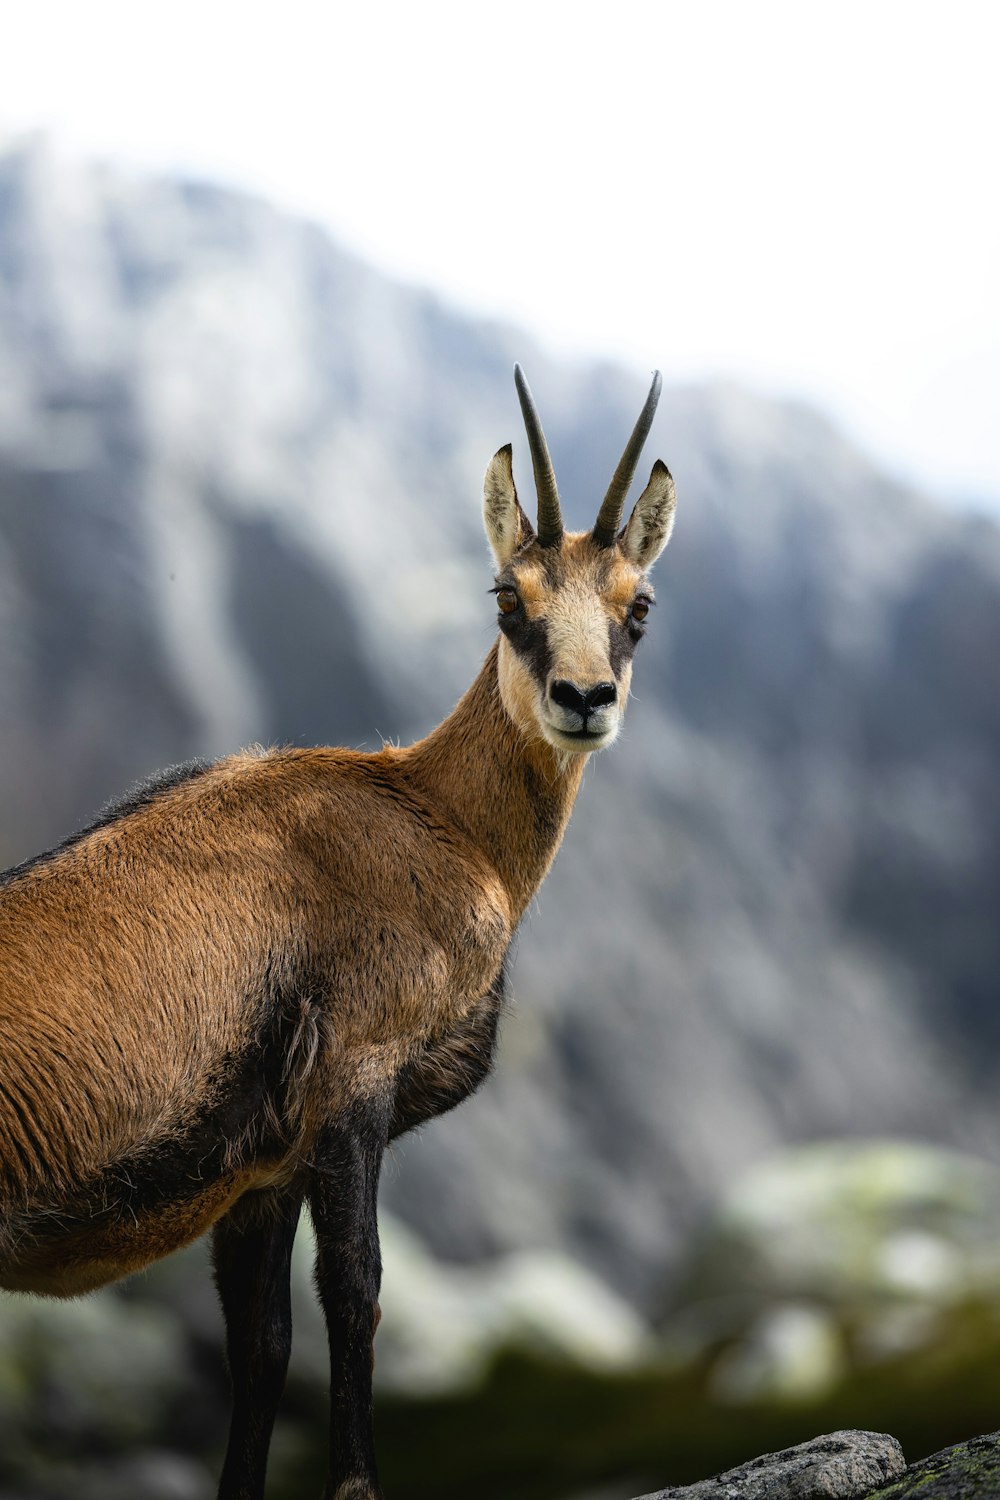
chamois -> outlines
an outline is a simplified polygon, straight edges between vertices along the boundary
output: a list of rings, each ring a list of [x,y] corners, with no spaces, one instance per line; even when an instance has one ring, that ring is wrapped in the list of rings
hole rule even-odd
[[[674,483],[660,460],[623,529],[622,508],[660,396],[658,372],[590,533],[565,533],[553,467],[528,386],[514,367],[538,495],[537,530],[517,501],[509,444],[492,458],[484,479],[485,528],[495,559],[499,633],[474,684],[440,726],[415,745],[366,753],[330,748],[259,750],[177,768],[148,782],[68,841],[0,878],[0,1287],[70,1298],[129,1275],[210,1230],[234,1397],[219,1500],[262,1500],[269,1440],[290,1351],[289,1258],[302,1203],[308,1203],[317,1243],[316,1282],[331,1342],[331,1411],[327,1500],[379,1500],[371,1418],[371,1374],[381,1272],[375,1201],[382,1155],[391,1139],[461,1102],[489,1073],[504,996],[504,959],[519,921],[556,855],[588,755],[615,740],[629,689],[632,657],[654,598],[646,572],[666,543],[673,523]]]

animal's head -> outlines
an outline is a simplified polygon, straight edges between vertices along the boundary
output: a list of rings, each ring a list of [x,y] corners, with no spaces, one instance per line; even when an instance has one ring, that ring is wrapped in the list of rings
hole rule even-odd
[[[531,451],[538,501],[538,525],[534,529],[518,500],[513,479],[511,445],[501,448],[488,467],[484,483],[485,528],[497,563],[496,591],[501,635],[498,660],[500,691],[507,713],[528,736],[540,736],[559,751],[582,753],[610,746],[618,733],[631,679],[632,659],[655,598],[647,572],[668,541],[674,518],[674,484],[666,467],[659,459],[624,528],[620,526],[624,502],[657,405],[661,384],[658,372],[590,533],[565,533],[551,460],[529,389],[519,366],[515,366],[515,377]]]

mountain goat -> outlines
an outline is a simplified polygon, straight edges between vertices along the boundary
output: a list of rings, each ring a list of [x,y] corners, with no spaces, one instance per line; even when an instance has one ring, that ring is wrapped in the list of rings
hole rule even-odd
[[[332,1352],[329,1500],[374,1500],[380,1496],[371,1425],[371,1369],[381,1273],[375,1199],[383,1151],[393,1138],[460,1102],[489,1072],[504,994],[504,962],[514,931],[556,854],[590,753],[615,740],[628,694],[633,655],[654,598],[647,571],[666,543],[673,522],[674,484],[660,461],[622,529],[622,508],[660,394],[658,374],[590,533],[565,533],[548,449],[524,377],[514,368],[539,496],[535,528],[516,498],[509,445],[496,454],[485,473],[485,527],[495,558],[499,634],[475,682],[444,722],[417,744],[370,753],[328,748],[261,751],[180,767],[145,784],[85,830],[0,878],[0,1287],[68,1298],[125,1277],[210,1230],[234,1393],[233,1423],[219,1491],[221,1500],[262,1500],[269,1439],[290,1353],[289,1261],[301,1205],[308,1202],[317,1242],[316,1278]]]

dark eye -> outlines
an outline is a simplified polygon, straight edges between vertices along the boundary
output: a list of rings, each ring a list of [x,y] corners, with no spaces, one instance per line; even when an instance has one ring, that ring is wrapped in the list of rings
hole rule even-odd
[[[500,588],[496,595],[498,608],[501,614],[508,615],[514,612],[518,606],[518,596],[513,588]]]
[[[637,622],[641,622],[645,620],[649,614],[650,600],[640,595],[634,602],[631,609],[631,618]]]

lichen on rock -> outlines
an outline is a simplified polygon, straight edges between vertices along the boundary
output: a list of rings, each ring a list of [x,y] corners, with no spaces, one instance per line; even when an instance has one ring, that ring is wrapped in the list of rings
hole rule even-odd
[[[901,1478],[878,1491],[878,1500],[994,1500],[1000,1493],[1000,1430],[953,1446],[912,1464]]]

